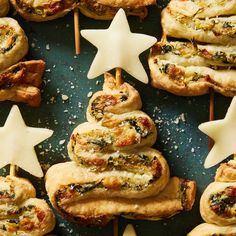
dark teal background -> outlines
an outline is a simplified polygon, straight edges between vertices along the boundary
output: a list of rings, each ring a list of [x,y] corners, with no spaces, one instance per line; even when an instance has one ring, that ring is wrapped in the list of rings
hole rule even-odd
[[[50,165],[68,160],[66,146],[72,130],[80,123],[86,121],[85,114],[88,101],[87,95],[90,91],[95,92],[101,89],[103,79],[101,75],[97,80],[88,80],[86,75],[97,50],[85,40],[81,38],[81,55],[77,57],[74,56],[73,14],[69,14],[64,18],[49,22],[41,23],[33,23],[25,21],[17,15],[13,14],[24,29],[29,39],[30,49],[27,59],[44,59],[47,64],[47,70],[45,74],[45,83],[42,95],[43,99],[42,104],[39,108],[32,108],[22,104],[18,104],[27,126],[46,127],[54,130],[54,135],[46,142],[36,148],[40,162],[44,167],[44,171]],[[127,223],[132,223],[135,227],[138,236],[182,236],[187,234],[193,227],[202,222],[199,212],[199,198],[207,184],[213,181],[215,168],[203,169],[203,162],[208,152],[207,143],[207,137],[197,129],[199,124],[208,120],[209,96],[193,97],[177,97],[166,92],[155,89],[148,85],[139,82],[127,74],[123,73],[126,81],[131,83],[140,93],[143,101],[143,110],[155,120],[162,120],[157,125],[159,132],[158,139],[154,147],[162,152],[170,165],[171,175],[196,180],[198,188],[196,202],[192,211],[179,214],[169,219],[155,222],[145,221],[135,221],[123,219],[119,219],[119,235],[121,235]],[[80,236],[112,236],[112,223],[103,228],[78,226],[63,219],[57,215],[57,223],[54,233],[61,236],[73,235]],[[160,39],[161,35],[160,18],[160,11],[167,1],[159,1],[158,6],[150,7],[149,16],[142,22],[137,18],[129,17],[130,26],[132,31],[152,35]],[[108,27],[111,22],[96,21],[80,15],[80,21],[81,29],[103,29]],[[216,94],[215,105],[215,118],[223,118],[231,99]],[[17,173],[23,177],[29,178],[37,189],[37,196],[47,199],[44,187],[44,180],[36,178],[21,170]],[[13,102],[0,102],[0,126],[3,126]],[[141,55],[142,62],[148,73],[147,59],[148,51]],[[178,125],[174,121],[184,112],[186,122],[180,121]],[[62,94],[68,95],[69,100],[64,102],[61,98]],[[62,146],[58,143],[65,138],[66,142]],[[2,171],[3,176],[8,172],[8,168]],[[45,49],[48,43],[51,50]]]

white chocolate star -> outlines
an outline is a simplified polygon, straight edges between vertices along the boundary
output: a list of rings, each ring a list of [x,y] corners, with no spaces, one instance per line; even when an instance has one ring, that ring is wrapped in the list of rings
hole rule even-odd
[[[205,161],[204,166],[205,168],[209,168],[219,163],[225,159],[229,156],[236,153],[236,97],[234,97],[224,119],[203,123],[199,125],[199,129],[213,139],[215,142],[213,147],[209,153]]]
[[[141,63],[138,55],[153,45],[157,40],[155,37],[150,36],[142,34],[131,33],[130,29],[124,10],[120,9],[115,16],[109,28],[105,30],[82,30],[81,35],[85,38],[91,43],[97,47],[98,51],[96,55],[88,73],[88,78],[91,79],[96,77],[114,68],[118,67],[123,69],[137,79],[145,83],[148,83],[148,77]]]
[[[0,168],[1,168],[9,164],[13,164],[18,166],[33,175],[39,177],[43,177],[43,173],[35,152],[34,147],[36,145],[48,138],[53,134],[53,131],[48,129],[40,128],[27,127],[24,122],[19,109],[15,104],[11,110],[6,121],[4,126],[0,128]]]

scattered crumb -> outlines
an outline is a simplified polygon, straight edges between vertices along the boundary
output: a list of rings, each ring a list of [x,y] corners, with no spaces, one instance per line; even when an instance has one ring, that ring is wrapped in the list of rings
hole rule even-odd
[[[61,95],[63,101],[67,101],[69,98],[67,95],[63,94],[62,93],[62,97]]]
[[[91,90],[87,95],[88,98],[92,97],[93,93]]]
[[[46,50],[50,51],[48,50],[50,50],[50,45],[48,44],[46,44]]]
[[[59,144],[62,145],[64,144],[66,140],[64,139],[62,140],[61,141],[60,139]]]

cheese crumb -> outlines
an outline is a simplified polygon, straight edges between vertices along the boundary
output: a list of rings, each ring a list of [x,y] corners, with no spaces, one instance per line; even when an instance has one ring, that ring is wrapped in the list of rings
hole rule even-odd
[[[65,101],[69,99],[69,97],[67,95],[63,94],[62,93],[62,97],[61,95],[63,101]]]
[[[48,50],[50,50],[50,45],[48,44],[46,44],[46,50],[50,51]]]
[[[92,97],[93,93],[91,90],[87,95],[88,98]]]
[[[64,144],[66,140],[64,139],[62,140],[61,141],[60,139],[59,144],[62,145]]]

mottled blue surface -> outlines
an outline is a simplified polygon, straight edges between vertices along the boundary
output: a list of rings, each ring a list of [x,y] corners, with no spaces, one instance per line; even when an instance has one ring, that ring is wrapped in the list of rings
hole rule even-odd
[[[45,85],[43,91],[43,101],[40,108],[31,108],[25,105],[19,105],[26,124],[30,126],[47,127],[55,131],[53,137],[42,145],[37,147],[38,159],[47,169],[47,164],[52,164],[68,160],[66,146],[69,136],[76,125],[85,121],[85,114],[88,101],[87,95],[90,91],[94,92],[101,89],[103,79],[100,77],[96,80],[88,80],[86,76],[89,67],[96,52],[95,48],[85,40],[81,38],[81,53],[80,57],[74,57],[73,15],[69,13],[66,17],[51,22],[39,23],[26,22],[16,15],[12,16],[19,21],[29,38],[30,50],[27,59],[44,59],[47,63],[47,71],[45,75]],[[208,119],[209,95],[189,98],[185,97],[178,97],[139,82],[128,75],[124,73],[126,81],[130,82],[140,92],[143,102],[143,110],[157,121],[159,132],[158,139],[154,147],[161,151],[166,158],[170,166],[172,176],[177,176],[196,180],[198,187],[196,202],[192,211],[177,215],[169,219],[156,222],[140,221],[135,221],[120,219],[119,226],[121,236],[126,224],[132,222],[139,236],[182,236],[187,234],[193,227],[202,222],[198,209],[200,196],[207,184],[213,181],[215,169],[205,170],[202,164],[208,152],[207,146],[208,142],[207,137],[197,129],[198,125]],[[61,236],[73,235],[84,236],[112,236],[112,223],[104,228],[78,226],[68,222],[57,216],[57,225],[54,233]],[[142,23],[138,18],[130,17],[129,19],[131,30],[135,32],[146,33],[161,38],[160,19],[160,9],[165,5],[163,1],[159,1],[158,7],[150,7],[149,15]],[[111,22],[96,21],[80,15],[81,29],[87,29],[91,28],[98,29],[107,28]],[[223,118],[231,99],[218,95],[215,100],[216,118]],[[47,199],[44,187],[44,180],[35,178],[20,170],[19,175],[30,179],[37,189],[37,196]],[[9,102],[0,102],[0,126],[3,125],[13,103]],[[144,65],[148,73],[147,61],[148,51],[141,56]],[[62,94],[69,96],[68,101],[62,102]],[[183,113],[186,121],[177,121],[181,114]],[[65,140],[65,144],[59,144],[61,140]],[[45,49],[47,44],[49,45],[50,50]],[[1,172],[5,175],[8,169]]]

